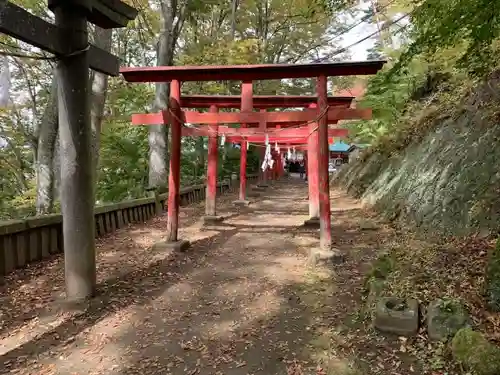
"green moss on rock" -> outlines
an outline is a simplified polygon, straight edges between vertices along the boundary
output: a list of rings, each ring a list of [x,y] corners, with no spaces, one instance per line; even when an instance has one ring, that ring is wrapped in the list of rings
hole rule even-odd
[[[496,241],[496,245],[492,250],[489,255],[489,257],[486,274],[486,289],[487,301],[490,309],[496,312],[500,312],[500,238]]]
[[[471,328],[463,328],[457,332],[452,341],[452,352],[455,360],[478,375],[496,375],[500,374],[500,348],[499,348],[488,341],[481,333],[473,331]]]
[[[384,253],[377,258],[372,264],[371,269],[366,275],[364,283],[364,292],[372,298],[376,297],[381,294],[385,284],[385,281],[394,268],[394,261],[389,253]]]
[[[430,340],[446,340],[451,337],[462,328],[466,327],[469,323],[469,316],[464,306],[458,301],[450,299],[438,299],[430,303],[427,312],[427,329]]]
[[[391,272],[393,271],[394,267],[394,260],[389,253],[385,253],[380,256],[376,260],[373,264],[368,278],[386,279]]]

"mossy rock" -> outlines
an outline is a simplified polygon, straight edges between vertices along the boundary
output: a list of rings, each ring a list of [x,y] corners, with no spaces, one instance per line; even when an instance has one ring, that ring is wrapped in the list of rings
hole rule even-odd
[[[385,286],[385,280],[376,278],[371,278],[369,279],[368,279],[365,285],[366,291],[365,289],[366,303],[368,307],[369,307],[375,304],[375,303],[379,296],[381,296]]]
[[[365,219],[360,222],[359,225],[360,230],[365,231],[370,231],[379,229],[378,225],[375,222],[368,220]]]
[[[491,310],[496,312],[500,312],[500,238],[497,240],[495,248],[490,252],[487,266],[486,277],[486,296],[488,305]]]
[[[469,316],[467,311],[463,305],[459,301],[444,299],[437,299],[429,305],[427,313],[427,330],[430,340],[445,341],[449,338],[454,336],[460,329],[469,325]]]
[[[459,329],[452,341],[452,352],[455,360],[471,371],[478,375],[496,375],[500,374],[500,348],[489,342],[481,333],[473,331],[470,327]]]
[[[385,280],[388,276],[394,269],[394,261],[390,254],[384,253],[375,260],[369,273],[367,274],[365,282],[365,288],[368,289],[370,280],[375,279]]]
[[[368,281],[367,286],[368,284],[368,290],[369,294],[374,296],[377,297],[381,294],[385,286],[385,280],[377,278],[373,278]]]

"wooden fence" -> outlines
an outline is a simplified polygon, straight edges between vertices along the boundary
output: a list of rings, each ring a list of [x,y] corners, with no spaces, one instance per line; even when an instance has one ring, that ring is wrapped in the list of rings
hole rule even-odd
[[[62,214],[51,214],[19,220],[0,222],[0,277],[5,275],[17,268],[22,268],[29,263],[35,262],[63,252],[62,223]],[[159,214],[165,209],[168,198],[168,193],[157,194],[153,197],[137,199],[111,204],[102,205],[95,208],[96,238],[133,223],[142,223]],[[181,206],[199,202],[205,199],[205,185],[197,185],[181,189]],[[231,180],[218,182],[218,195],[231,191]],[[248,175],[248,182],[257,181],[258,175]]]

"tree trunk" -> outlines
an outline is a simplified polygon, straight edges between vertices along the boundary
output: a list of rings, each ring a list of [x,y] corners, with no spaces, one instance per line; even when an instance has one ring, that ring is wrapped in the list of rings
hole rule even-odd
[[[57,131],[57,134],[55,144],[55,149],[53,161],[54,185],[54,200],[56,201],[60,200],[61,177],[61,165],[60,160],[61,162],[60,153],[60,144],[59,135]]]
[[[168,128],[162,124],[149,126],[149,187],[166,187],[168,178]],[[162,25],[157,48],[157,66],[169,66],[173,65],[173,61],[175,46],[177,38],[174,22],[177,11],[173,0],[162,0],[161,6]],[[157,112],[168,109],[169,85],[165,83],[156,83],[155,99],[153,106],[153,110]],[[178,19],[177,23],[181,22]]]
[[[107,92],[108,84],[108,76],[102,73],[96,72],[92,72],[91,79],[92,96],[91,99],[91,117],[92,139],[92,152],[94,171],[94,192],[96,189],[98,178],[99,155],[100,153],[100,141],[101,129]],[[103,29],[96,26],[94,34],[94,41],[97,46],[108,52],[111,52],[112,36],[112,29]]]
[[[204,146],[204,137],[198,137],[196,141],[197,162],[196,163],[197,165],[196,170],[197,168],[196,175],[196,180],[197,180],[202,176],[204,175],[205,167],[205,154],[206,152]]]
[[[236,16],[239,3],[239,0],[232,0],[231,13],[231,39],[233,42],[235,38],[236,28]]]
[[[55,198],[58,194],[60,181],[60,168],[58,144],[58,114],[57,91],[57,82],[55,76],[53,77],[50,98],[47,104],[40,123],[37,145],[36,166],[37,188],[37,195],[36,208],[37,214],[47,214],[53,212]],[[92,146],[92,151],[93,161],[96,171],[98,166],[100,133],[105,101],[107,88],[107,76],[93,71],[91,76],[92,88],[91,114],[92,134],[93,139]],[[109,52],[111,49],[111,44],[112,30],[107,30],[96,27],[94,36],[95,44]]]
[[[54,160],[56,140],[58,131],[57,79],[54,74],[52,81],[50,97],[43,114],[40,124],[37,143],[36,172],[37,193],[36,204],[36,211],[38,215],[52,213],[54,205]]]

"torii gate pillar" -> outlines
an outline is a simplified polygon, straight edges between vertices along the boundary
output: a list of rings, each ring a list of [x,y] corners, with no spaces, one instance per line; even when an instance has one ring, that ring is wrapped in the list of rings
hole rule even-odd
[[[314,122],[309,124],[310,135],[308,139],[307,152],[307,175],[309,199],[309,219],[304,222],[306,226],[319,228],[320,224],[319,215],[320,217],[319,200],[319,192],[318,187],[319,183],[318,166],[318,123]],[[317,108],[317,104],[311,104],[308,108]]]
[[[166,250],[183,251],[187,249],[190,245],[189,241],[178,239],[179,206],[180,206],[180,171],[181,147],[182,125],[180,121],[181,115],[180,96],[181,98],[181,83],[177,80],[172,80],[170,86],[170,96],[169,107],[175,116],[168,116],[172,119],[170,123],[171,129],[170,161],[169,180],[168,202],[167,211],[167,234],[166,242],[161,242],[157,243],[153,246],[153,250]],[[165,116],[165,120],[167,120],[167,113],[163,112]]]
[[[76,4],[59,5],[55,9],[55,23],[60,29],[60,42],[71,45],[77,53],[74,57],[62,58],[57,63],[59,129],[61,157],[61,209],[64,220],[62,225],[65,263],[66,295],[68,300],[80,300],[94,296],[96,281],[94,206],[94,195],[91,148],[91,128],[90,123],[89,86],[87,78],[89,69],[88,46],[88,30],[86,12]]]
[[[326,115],[318,119],[318,147],[319,151],[318,155],[319,173],[319,197],[320,219],[320,246],[322,250],[331,250],[332,241],[331,232],[331,214],[329,190],[329,174],[328,170],[329,158],[328,131],[328,123]],[[317,82],[318,108],[320,113],[325,112],[328,106],[327,95],[327,77],[323,75],[318,77]]]
[[[217,216],[216,211],[217,173],[218,169],[217,165],[218,159],[218,123],[208,125],[209,130],[208,145],[207,179],[206,194],[206,203],[204,221],[206,224],[224,221],[222,216]],[[215,105],[211,105],[209,111],[212,113],[217,113],[218,109]]]
[[[251,203],[246,199],[246,182],[247,152],[247,142],[242,140],[240,151],[241,149],[240,158],[240,180],[239,199],[233,203],[236,205],[243,206],[247,206]],[[242,81],[241,98],[241,112],[251,112],[253,109],[253,81]],[[244,128],[248,125],[242,123],[240,127]]]
[[[55,16],[55,26],[31,14],[9,1],[2,1],[0,6],[2,15],[0,22],[3,33],[54,54],[58,57],[56,72],[58,85],[58,111],[61,165],[61,211],[63,218],[62,226],[66,291],[66,299],[72,302],[78,302],[94,296],[96,287],[95,235],[94,210],[95,200],[94,181],[95,167],[92,160],[91,146],[92,142],[90,118],[89,88],[88,73],[89,67],[107,75],[117,75],[119,62],[116,57],[105,51],[89,44],[88,31],[88,22],[107,29],[125,27],[129,21],[136,18],[138,11],[118,0],[102,4],[98,7],[93,7],[93,1],[69,0],[49,0],[47,5]]]

